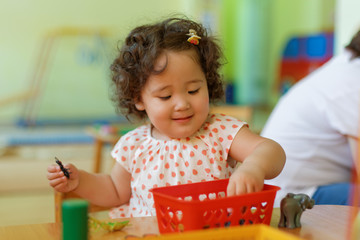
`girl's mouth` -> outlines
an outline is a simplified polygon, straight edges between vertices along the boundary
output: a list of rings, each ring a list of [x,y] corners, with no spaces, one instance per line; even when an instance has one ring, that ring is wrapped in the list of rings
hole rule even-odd
[[[185,117],[173,118],[174,121],[183,123],[189,121],[193,116],[192,115],[190,116]]]

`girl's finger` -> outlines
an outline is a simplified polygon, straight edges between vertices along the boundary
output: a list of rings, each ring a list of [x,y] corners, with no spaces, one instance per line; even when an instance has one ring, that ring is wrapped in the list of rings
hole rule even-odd
[[[235,187],[234,185],[230,180],[227,187],[227,196],[234,196],[235,194]]]
[[[64,176],[60,177],[58,177],[53,179],[49,181],[50,186],[54,187],[54,188],[58,185],[64,183],[68,182],[67,181],[67,178]]]
[[[248,183],[246,187],[246,193],[251,193],[255,192],[255,186],[252,184]]]
[[[236,195],[238,195],[246,193],[246,185],[243,183],[238,182],[236,185]]]
[[[53,165],[48,166],[47,171],[50,172],[56,172],[60,170],[60,169],[57,165],[53,164]]]
[[[65,174],[61,171],[56,171],[58,172],[50,173],[48,171],[47,175],[47,179],[49,180],[53,180],[58,178],[62,178],[64,175]]]
[[[53,187],[56,191],[61,192],[65,192],[66,186],[66,182],[63,182]]]

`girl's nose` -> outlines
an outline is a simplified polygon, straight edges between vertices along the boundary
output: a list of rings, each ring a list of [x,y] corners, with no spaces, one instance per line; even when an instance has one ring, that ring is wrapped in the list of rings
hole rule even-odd
[[[175,100],[175,109],[176,111],[180,111],[188,109],[190,106],[190,104],[186,97],[179,97],[173,100]]]

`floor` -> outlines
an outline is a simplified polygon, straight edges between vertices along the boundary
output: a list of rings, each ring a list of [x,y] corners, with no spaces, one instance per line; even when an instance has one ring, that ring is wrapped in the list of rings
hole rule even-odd
[[[26,146],[9,148],[1,151],[0,160],[0,226],[36,223],[54,222],[55,211],[54,208],[54,193],[52,189],[48,184],[46,177],[46,167],[54,162],[54,154],[65,163],[70,162],[76,164],[80,169],[91,170],[94,149],[92,144],[85,144],[83,145],[68,145]],[[105,172],[110,170],[112,161],[109,156],[110,147],[106,147],[103,152],[104,160],[103,168]]]

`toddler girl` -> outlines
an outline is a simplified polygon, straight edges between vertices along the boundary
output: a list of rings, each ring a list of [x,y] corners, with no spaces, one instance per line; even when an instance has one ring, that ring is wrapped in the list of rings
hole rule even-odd
[[[223,85],[219,74],[221,51],[214,38],[207,35],[206,30],[199,24],[187,19],[172,18],[156,24],[137,27],[127,37],[119,55],[115,60],[111,67],[113,73],[112,80],[115,86],[114,99],[127,118],[149,119],[150,123],[141,126],[121,137],[111,153],[116,162],[110,175],[102,174],[92,174],[78,169],[72,164],[65,165],[71,173],[68,180],[57,165],[49,165],[47,176],[52,187],[56,190],[62,192],[72,191],[98,205],[114,207],[110,214],[112,218],[155,215],[153,198],[149,190],[158,187],[219,179],[230,178],[227,190],[228,196],[259,191],[263,188],[264,179],[275,178],[281,171],[285,162],[284,150],[275,142],[252,133],[248,128],[247,124],[228,116],[209,113],[210,103],[221,99],[223,95]],[[234,160],[242,164],[234,169],[229,162]]]

